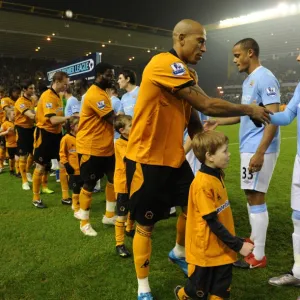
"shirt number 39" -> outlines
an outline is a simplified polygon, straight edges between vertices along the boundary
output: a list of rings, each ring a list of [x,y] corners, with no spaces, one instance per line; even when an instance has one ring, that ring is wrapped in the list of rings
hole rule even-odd
[[[242,179],[246,179],[247,178],[248,180],[252,180],[253,179],[253,175],[251,172],[250,174],[248,168],[244,167],[242,169]]]

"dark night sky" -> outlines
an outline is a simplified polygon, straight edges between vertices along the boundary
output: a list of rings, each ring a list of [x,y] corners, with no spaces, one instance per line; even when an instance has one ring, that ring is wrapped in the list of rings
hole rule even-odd
[[[72,0],[74,1],[66,0],[5,0],[8,2],[12,2],[63,10],[70,9],[75,13],[87,14],[96,16],[141,24],[169,29],[172,29],[177,22],[184,18],[190,18],[195,19],[204,24],[208,24],[218,22],[219,20],[238,16],[259,10],[270,8],[277,5],[280,1],[276,2],[269,0],[209,0],[209,1],[195,0],[121,0],[114,1],[108,0],[105,1],[101,0]],[[284,2],[296,2],[292,0],[288,0]]]

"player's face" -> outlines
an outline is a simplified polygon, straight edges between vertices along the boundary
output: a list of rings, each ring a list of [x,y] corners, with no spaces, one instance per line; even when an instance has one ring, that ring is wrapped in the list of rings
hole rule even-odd
[[[76,135],[78,131],[78,122],[73,128],[73,133],[76,137]]]
[[[248,70],[250,65],[250,59],[247,51],[241,48],[241,45],[238,45],[234,47],[232,52],[233,52],[234,57],[233,61],[236,65],[240,73],[249,71]]]
[[[128,137],[129,135],[131,130],[132,124],[133,123],[129,122],[125,125],[124,131],[123,129],[123,134],[127,135]]]
[[[26,89],[28,90],[24,90],[24,91],[28,97],[32,97],[35,93],[35,85],[33,84],[31,85]]]
[[[118,80],[118,82],[120,89],[126,89],[127,85],[128,87],[129,78],[125,79],[124,75],[122,74],[120,74]]]
[[[109,69],[107,70],[106,70],[104,74],[102,76],[101,81],[104,89],[106,89],[111,88],[113,84],[115,79],[114,75],[114,71],[113,69]]]
[[[12,100],[16,101],[20,96],[21,92],[20,90],[16,90],[18,91],[13,91],[11,95]]]
[[[67,88],[69,84],[69,79],[70,78],[64,77],[62,81],[58,81],[54,82],[56,83],[56,92],[58,93],[62,93],[60,92],[64,93]]]
[[[228,144],[224,144],[224,145],[220,147],[212,157],[213,163],[217,168],[224,169],[228,166],[230,158],[230,154],[228,150]]]
[[[201,60],[203,55],[206,51],[206,32],[207,31],[203,30],[196,33],[188,34],[184,36],[182,42],[181,40],[182,46],[182,51],[184,58],[185,62],[188,63],[195,65],[196,64]]]

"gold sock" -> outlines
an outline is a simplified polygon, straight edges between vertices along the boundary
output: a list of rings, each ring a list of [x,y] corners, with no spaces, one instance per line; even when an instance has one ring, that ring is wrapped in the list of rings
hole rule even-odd
[[[9,163],[10,171],[14,171],[15,167],[15,159],[9,159]]]
[[[19,167],[22,178],[22,182],[23,184],[27,182],[28,182],[26,174],[26,158],[25,156],[21,156],[19,159]]]
[[[79,194],[74,194],[73,192],[72,197],[72,205],[75,212],[78,212],[80,208],[79,199]]]
[[[177,228],[176,243],[184,247],[185,245],[185,236],[186,222],[186,218],[187,218],[186,214],[182,212],[178,217],[177,224]]]
[[[222,300],[225,298],[218,297],[220,296],[212,295],[211,295],[209,299],[210,300]]]
[[[15,170],[16,174],[20,174],[19,161],[19,159],[15,159]]]
[[[4,163],[3,165],[5,158],[5,149],[4,149],[0,147],[0,168],[3,168],[4,167]]]
[[[186,300],[191,299],[185,292],[184,288],[182,288],[178,291],[177,295],[179,300]]]
[[[119,246],[124,244],[125,234],[125,221],[119,221],[118,218],[115,224],[115,232],[116,246]]]
[[[62,192],[62,197],[63,199],[67,199],[70,198],[69,191],[68,182],[68,178],[67,173],[65,168],[60,168],[60,181]]]
[[[33,155],[31,154],[29,154],[27,159],[26,168],[26,173],[30,173],[30,170],[33,164]]]
[[[114,185],[111,183],[107,182],[106,187],[105,194],[106,192],[106,211],[105,215],[107,218],[111,218],[115,216],[115,211],[116,201],[114,189]]]
[[[85,212],[89,212],[91,206],[92,198],[92,192],[89,192],[82,188],[79,196],[80,208],[81,210]],[[80,226],[82,227],[87,224],[89,223],[89,215],[87,218],[83,218],[81,221]]]
[[[47,188],[48,186],[48,172],[44,172],[43,176],[42,177],[41,182],[42,188]]]
[[[130,217],[130,211],[128,214],[127,220],[126,231],[129,232],[134,229],[134,220],[131,220]]]
[[[138,279],[142,279],[148,277],[149,273],[149,269],[150,259],[152,247],[151,236],[151,232],[146,231],[138,225],[136,227],[136,232],[133,241],[133,249],[135,268],[137,276]]]
[[[42,179],[44,171],[41,171],[36,168],[35,169],[33,173],[33,183],[32,187],[33,193],[33,201],[41,200],[40,199],[40,190]]]

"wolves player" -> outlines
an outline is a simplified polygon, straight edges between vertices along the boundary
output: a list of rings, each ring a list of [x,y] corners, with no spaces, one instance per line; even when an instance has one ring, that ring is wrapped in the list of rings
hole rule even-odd
[[[277,159],[279,151],[280,138],[279,133],[279,129],[273,125],[269,125],[265,127],[256,127],[248,116],[234,118],[218,119],[219,125],[229,125],[240,123],[241,182],[241,187],[244,191],[248,202],[248,207],[249,219],[252,231],[249,241],[253,242],[255,246],[254,251],[242,261],[238,261],[234,266],[245,268],[261,268],[266,266],[265,245],[269,218],[265,198]],[[256,100],[257,104],[267,106],[268,110],[275,112],[279,112],[280,98],[279,83],[273,74],[267,69],[261,66],[259,59],[259,46],[256,41],[250,38],[246,38],[236,43],[233,49],[234,61],[240,73],[244,72],[248,75],[243,84],[243,91],[242,104],[250,104]]]
[[[121,106],[119,110],[119,114],[123,114],[133,116],[134,109],[136,102],[139,90],[139,86],[136,85],[136,75],[134,71],[130,70],[124,70],[119,73],[118,83],[121,89],[124,89],[128,92],[124,94],[121,99]]]
[[[186,211],[189,188],[194,176],[189,165],[186,161],[182,142],[184,130],[187,126],[191,137],[196,133],[202,131],[202,126],[197,115],[192,107],[206,115],[224,117],[249,115],[260,122],[267,123],[269,119],[268,110],[257,105],[242,105],[234,104],[218,99],[208,97],[196,83],[186,64],[197,64],[206,50],[206,32],[202,25],[192,20],[183,20],[175,26],[173,33],[173,49],[168,52],[159,54],[153,57],[144,70],[142,81],[135,109],[131,132],[127,147],[126,162],[127,183],[129,188],[131,212],[132,218],[138,223],[133,243],[134,260],[138,281],[138,300],[153,300],[148,280],[151,252],[151,236],[155,223],[167,217],[171,206],[181,206],[183,211],[178,217],[176,245],[168,255],[171,260],[181,266],[185,273],[187,273],[187,265],[185,261],[185,239]]]
[[[292,271],[289,273],[276,277],[270,279],[269,282],[271,285],[282,286],[300,286],[300,218],[300,176],[300,84],[298,84],[293,97],[287,106],[284,112],[277,113],[272,116],[271,121],[273,124],[280,125],[287,125],[291,123],[297,115],[298,130],[298,134],[297,141],[298,145],[297,154],[295,159],[293,175],[292,181],[291,200],[291,206],[293,210],[292,218],[294,227],[293,240],[294,264]],[[296,60],[300,63],[300,53]]]

